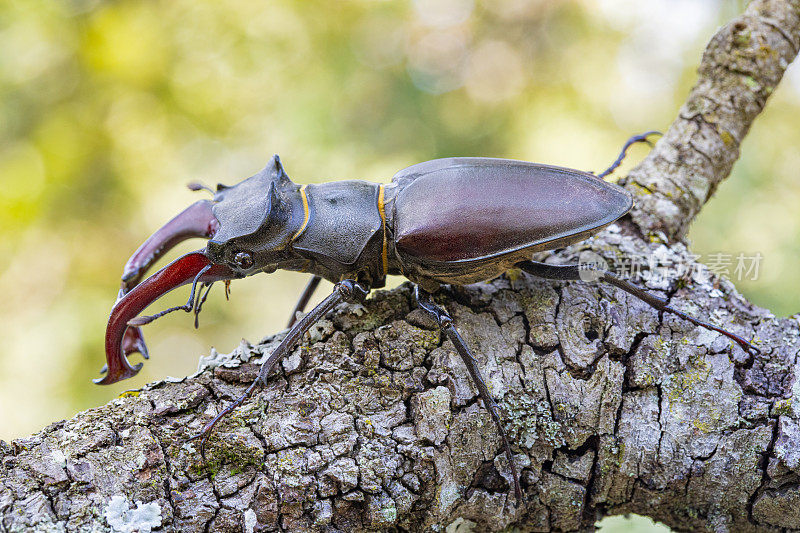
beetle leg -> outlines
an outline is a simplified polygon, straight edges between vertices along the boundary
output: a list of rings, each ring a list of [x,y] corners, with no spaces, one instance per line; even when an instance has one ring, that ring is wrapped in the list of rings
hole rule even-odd
[[[477,388],[486,408],[497,427],[509,463],[514,484],[514,490],[518,506],[523,500],[522,491],[512,452],[502,422],[499,408],[488,389],[482,377],[477,362],[464,341],[454,326],[452,319],[444,309],[434,303],[429,293],[415,284],[414,293],[419,307],[437,321],[439,328],[451,340],[466,366],[473,381]]]
[[[664,135],[660,132],[656,131],[649,131],[642,134],[633,136],[626,141],[617,159],[604,171],[597,175],[598,178],[603,178],[615,170],[622,162],[626,156],[627,151],[630,146],[634,144],[643,142],[653,146],[653,143],[648,138],[649,136],[656,135]]]
[[[195,301],[194,310],[194,325],[195,329],[199,329],[199,315],[211,289],[214,283],[205,284],[206,289],[202,296]]]
[[[297,314],[304,311],[310,299],[321,281],[321,276],[313,275],[304,289],[290,317],[287,327],[288,328],[293,326],[297,319]]]
[[[748,354],[759,353],[758,349],[742,337],[727,331],[722,328],[690,316],[668,305],[667,301],[654,295],[607,271],[594,269],[587,265],[572,264],[568,265],[553,265],[531,261],[517,263],[517,267],[535,276],[548,279],[565,280],[587,280],[587,276],[607,282],[640,299],[659,311],[673,314],[696,325],[719,333],[731,339],[741,346]]]
[[[205,461],[205,446],[215,425],[223,418],[244,402],[255,390],[260,385],[265,385],[269,375],[277,363],[291,352],[306,332],[310,330],[325,314],[338,304],[342,302],[357,303],[363,302],[368,293],[368,289],[364,288],[354,280],[343,280],[335,285],[332,293],[293,326],[286,336],[262,365],[258,376],[242,395],[224,409],[216,416],[197,434],[193,436],[188,440],[201,439],[200,446],[201,454]]]
[[[197,307],[200,296],[196,291],[198,280],[213,266],[210,264],[202,268],[195,276],[193,280],[188,301],[184,305],[172,307],[149,316],[139,316],[135,317],[128,322],[128,326],[140,326],[148,324],[165,315],[175,311],[182,310],[188,312],[192,311]]]

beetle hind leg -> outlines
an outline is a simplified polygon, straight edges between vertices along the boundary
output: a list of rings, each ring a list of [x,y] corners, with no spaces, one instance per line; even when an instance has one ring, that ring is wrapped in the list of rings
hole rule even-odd
[[[566,265],[553,265],[531,261],[525,261],[515,265],[528,273],[541,278],[560,280],[581,280],[585,281],[602,280],[640,299],[657,310],[673,314],[693,324],[719,333],[736,342],[746,352],[752,354],[759,352],[757,348],[744,338],[719,327],[691,316],[668,305],[667,301],[654,295],[607,271],[593,268],[589,265],[572,264]]]
[[[658,136],[663,135],[661,132],[652,130],[639,135],[635,135],[629,138],[624,145],[617,159],[605,170],[597,175],[598,178],[603,178],[613,172],[622,162],[626,156],[628,148],[634,144],[641,143],[646,143],[651,146],[653,146],[653,144],[648,137],[658,135]]]
[[[415,284],[414,294],[420,308],[437,321],[439,328],[450,339],[467,367],[473,382],[476,386],[487,410],[496,425],[499,434],[510,466],[517,505],[521,504],[523,500],[523,494],[513,456],[508,439],[503,426],[499,408],[488,389],[482,377],[477,362],[463,339],[453,325],[453,320],[445,310],[433,302],[430,293]]]

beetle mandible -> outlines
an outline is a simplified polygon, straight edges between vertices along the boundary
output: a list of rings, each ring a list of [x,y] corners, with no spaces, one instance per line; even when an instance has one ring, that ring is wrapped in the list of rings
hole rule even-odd
[[[363,302],[370,289],[384,287],[387,275],[402,275],[414,283],[414,295],[419,308],[433,318],[460,355],[498,431],[509,462],[517,502],[522,501],[522,490],[498,407],[486,387],[474,358],[446,311],[430,297],[442,283],[462,285],[492,279],[515,267],[539,277],[560,280],[583,280],[588,265],[554,265],[531,261],[532,253],[566,246],[593,235],[630,211],[633,197],[626,190],[600,179],[618,167],[631,143],[649,141],[650,132],[630,138],[613,165],[598,175],[577,170],[513,160],[482,158],[444,158],[417,164],[398,172],[389,185],[353,180],[301,186],[290,181],[277,154],[262,171],[234,186],[218,185],[216,191],[194,184],[190,188],[211,190],[214,199],[197,201],[158,230],[134,253],[125,266],[120,293],[109,317],[105,342],[107,374],[94,382],[107,385],[136,375],[142,363],[132,367],[126,356],[137,351],[148,357],[140,326],[177,309],[198,314],[212,284],[281,268],[313,274],[290,320],[288,334],[262,365],[257,378],[240,397],[219,413],[195,438],[202,437],[201,452],[215,424],[244,401],[260,385],[264,385],[274,365],[292,350],[306,332],[339,302]],[[746,339],[678,311],[664,301],[607,271],[593,270],[590,274],[645,301],[653,307],[725,335],[749,351],[757,351]],[[146,270],[175,244],[192,237],[209,238],[206,249],[188,253],[142,281]],[[151,316],[137,317],[147,306],[172,289],[192,283],[189,302]],[[321,277],[335,283],[333,293],[295,323],[295,315],[303,310]]]

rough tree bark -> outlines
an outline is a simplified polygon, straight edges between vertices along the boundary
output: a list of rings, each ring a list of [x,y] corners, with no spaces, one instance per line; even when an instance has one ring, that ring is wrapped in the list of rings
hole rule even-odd
[[[492,392],[504,409],[528,501],[516,509],[509,494],[508,469],[491,422],[452,347],[411,305],[409,287],[375,294],[364,307],[341,305],[313,331],[273,377],[271,385],[221,424],[211,440],[207,464],[202,461],[196,445],[185,441],[255,377],[258,363],[275,345],[281,334],[225,355],[211,353],[199,373],[180,381],[159,382],[0,448],[0,530],[88,530],[145,531],[158,527],[179,531],[335,530],[496,531],[513,524],[525,531],[589,529],[600,516],[631,512],[650,516],[680,530],[753,531],[800,529],[800,316],[781,319],[746,302],[730,283],[696,267],[680,239],[693,218],[737,160],[739,144],[800,47],[800,1],[757,0],[712,39],[703,58],[697,84],[672,127],[627,181],[639,204],[633,215],[590,241],[549,258],[562,262],[589,248],[612,261],[628,253],[658,258],[661,265],[689,265],[683,272],[674,268],[647,283],[680,307],[755,340],[763,353],[752,357],[721,336],[658,313],[614,288],[578,283],[553,283],[518,274],[475,286],[447,289],[436,298],[453,314],[459,329],[475,351]]]

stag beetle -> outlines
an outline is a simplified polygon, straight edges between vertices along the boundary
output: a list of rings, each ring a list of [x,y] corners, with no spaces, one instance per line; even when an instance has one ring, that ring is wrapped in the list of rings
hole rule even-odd
[[[201,434],[201,453],[214,425],[246,399],[260,385],[264,385],[275,364],[292,350],[306,332],[339,302],[363,302],[370,289],[384,287],[387,275],[403,275],[415,284],[414,293],[419,308],[433,318],[460,355],[498,431],[509,462],[517,502],[522,501],[522,491],[498,407],[486,387],[475,359],[445,310],[435,303],[430,295],[442,284],[462,285],[492,279],[515,267],[541,278],[564,280],[586,280],[587,265],[553,265],[531,261],[532,253],[567,246],[600,231],[632,209],[632,196],[624,189],[600,179],[618,167],[631,143],[647,141],[652,132],[630,138],[610,168],[598,175],[577,170],[514,160],[462,157],[433,160],[408,167],[396,174],[389,185],[352,180],[300,186],[290,181],[277,154],[262,171],[234,186],[218,185],[216,192],[196,183],[189,188],[210,190],[214,199],[197,201],[154,233],[127,261],[118,298],[112,309],[106,331],[107,374],[94,382],[107,385],[136,375],[143,363],[131,367],[126,356],[137,351],[148,357],[140,326],[177,309],[199,313],[212,284],[281,268],[314,274],[294,311],[302,311],[322,277],[336,284],[332,293],[295,324],[293,312],[288,334],[261,367],[257,378],[242,395],[206,425]],[[638,297],[659,311],[672,313],[696,325],[719,332],[751,352],[756,349],[743,338],[678,311],[661,299],[604,270],[592,270],[593,276]],[[206,249],[188,253],[143,281],[144,272],[176,243],[191,237],[209,238]],[[191,282],[189,302],[148,317],[136,317],[150,304],[169,291]],[[207,287],[201,298],[198,283]]]

